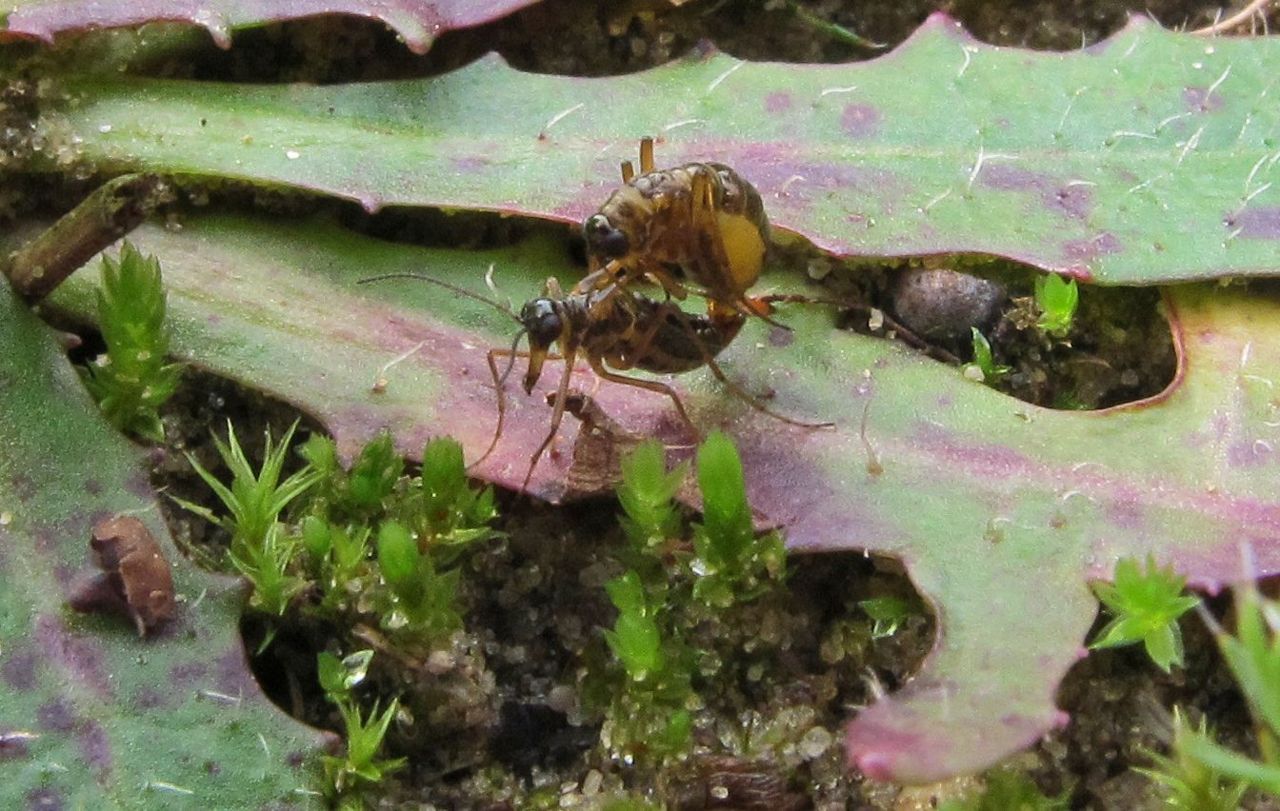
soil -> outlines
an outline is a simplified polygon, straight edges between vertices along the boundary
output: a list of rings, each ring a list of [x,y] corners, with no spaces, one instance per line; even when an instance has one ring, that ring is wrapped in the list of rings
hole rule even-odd
[[[627,789],[679,808],[926,808],[973,787],[971,780],[911,791],[870,783],[845,770],[839,739],[849,711],[907,680],[932,642],[933,622],[896,563],[851,554],[792,558],[787,589],[729,615],[690,626],[692,638],[720,655],[721,672],[703,674],[703,705],[696,709],[696,756],[664,767],[622,761],[600,743],[600,717],[583,703],[591,663],[605,655],[599,627],[613,615],[601,584],[621,570],[617,552],[624,544],[614,501],[599,501],[553,509],[505,494],[499,501],[503,538],[476,550],[464,561],[465,630],[436,659],[430,688],[406,681],[419,667],[385,667],[372,681],[387,694],[406,694],[416,723],[399,726],[391,745],[411,759],[409,769],[387,782],[383,805],[464,809],[590,807]],[[550,73],[609,75],[639,70],[678,57],[703,40],[744,59],[835,62],[869,58],[881,52],[819,27],[826,20],[890,48],[905,39],[931,11],[946,10],[987,43],[1067,50],[1098,41],[1124,26],[1127,15],[1149,13],[1169,27],[1202,26],[1217,18],[1219,6],[1193,0],[1016,2],[781,2],[769,0],[702,2],[547,0],[499,22],[442,36],[425,57],[412,56],[377,24],[308,20],[243,32],[230,52],[203,47],[181,63],[134,64],[141,72],[245,81],[348,81],[435,74],[496,49],[519,68]],[[1248,712],[1208,633],[1193,615],[1182,623],[1188,654],[1187,668],[1164,675],[1137,649],[1096,652],[1071,671],[1057,698],[1073,722],[1008,764],[1075,809],[1159,808],[1159,790],[1133,769],[1169,743],[1171,706],[1208,719],[1225,744],[1248,752],[1253,746]],[[1009,263],[959,257],[946,267],[1000,282],[1005,295],[988,330],[999,361],[1014,369],[1001,385],[1015,396],[1053,407],[1098,408],[1154,394],[1172,379],[1173,352],[1154,291],[1085,289],[1076,325],[1066,338],[1048,341],[1027,322],[1033,274]],[[208,437],[231,420],[253,459],[265,426],[278,436],[298,415],[228,383],[192,374],[166,414],[167,447],[156,455],[155,483],[186,499],[210,501],[181,452],[193,451],[204,466],[218,468]],[[357,646],[351,630],[301,624],[283,630],[254,666],[265,687],[281,706],[312,723],[337,728],[333,712],[314,688],[314,656],[336,633],[349,653]],[[864,303],[849,319],[850,327],[870,332],[875,313],[894,314],[898,274],[923,263],[844,267],[800,245],[779,252],[778,261]],[[440,238],[435,214],[396,212],[372,218],[350,213],[350,227],[423,243]],[[175,537],[201,562],[218,562],[225,539],[200,520],[171,509]],[[513,238],[525,225],[471,215],[450,220],[450,241],[489,244]],[[873,623],[857,602],[873,596],[902,596],[916,608],[894,634],[873,640]],[[926,350],[957,363],[969,360],[969,343],[939,339]],[[251,616],[244,625],[250,651],[256,649],[266,626]],[[264,198],[228,194],[219,204],[262,207]],[[1275,808],[1274,802],[1251,796],[1249,808]],[[287,198],[266,207],[289,210],[296,203]],[[95,47],[91,38],[70,49]]]

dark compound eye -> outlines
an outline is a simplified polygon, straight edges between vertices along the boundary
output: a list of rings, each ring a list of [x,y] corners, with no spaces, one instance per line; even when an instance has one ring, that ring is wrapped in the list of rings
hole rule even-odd
[[[626,255],[630,250],[629,240],[625,232],[613,226],[607,217],[601,213],[588,218],[584,225],[584,235],[590,252],[594,254],[602,254],[612,258],[616,258]]]
[[[520,319],[523,324],[528,331],[531,344],[544,347],[559,339],[562,328],[562,321],[554,302],[550,299],[542,298],[527,302],[522,309]]]

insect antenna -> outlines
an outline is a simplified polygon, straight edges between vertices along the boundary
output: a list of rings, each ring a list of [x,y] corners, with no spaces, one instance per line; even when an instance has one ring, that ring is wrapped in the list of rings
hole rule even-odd
[[[397,272],[359,279],[356,284],[365,284],[389,280],[408,279],[428,282],[492,307],[510,318],[518,324],[523,324],[516,314],[508,307],[465,288],[453,284],[427,275],[409,272]]]
[[[414,280],[428,282],[489,306],[507,316],[522,327],[514,337],[510,350],[490,350],[487,358],[497,395],[498,415],[493,437],[482,455],[469,465],[468,469],[476,467],[492,454],[501,436],[505,420],[505,384],[520,354],[517,350],[520,341],[528,332],[521,321],[509,307],[467,289],[427,275],[409,272],[397,272],[359,279],[356,284],[366,284],[390,280]],[[500,374],[494,359],[500,355],[507,355],[508,362],[505,368]]]
[[[494,434],[488,446],[482,455],[470,464],[468,468],[474,468],[484,461],[494,450],[501,436],[505,420],[505,385],[517,359],[520,355],[517,349],[521,340],[526,334],[528,330],[522,329],[515,335],[510,349],[505,351],[497,349],[490,351],[487,356],[488,363],[494,383],[497,397],[498,414]],[[505,369],[500,375],[494,360],[498,355],[507,355],[508,361]]]

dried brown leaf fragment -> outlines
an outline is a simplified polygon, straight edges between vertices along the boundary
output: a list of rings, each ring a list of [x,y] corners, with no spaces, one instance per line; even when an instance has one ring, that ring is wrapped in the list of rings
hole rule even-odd
[[[158,544],[143,522],[134,516],[120,515],[101,520],[94,526],[90,541],[96,564],[103,572],[75,586],[69,600],[71,607],[77,611],[115,613],[129,617],[134,622],[140,636],[145,636],[171,619],[174,615],[175,597],[171,569]]]

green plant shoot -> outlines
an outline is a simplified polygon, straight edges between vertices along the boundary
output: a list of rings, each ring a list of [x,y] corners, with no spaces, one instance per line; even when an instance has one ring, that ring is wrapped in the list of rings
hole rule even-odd
[[[879,639],[892,636],[906,619],[911,616],[913,612],[910,603],[901,598],[892,596],[883,596],[860,601],[859,605],[874,622],[871,634],[872,639]]]
[[[277,444],[273,444],[269,431],[266,437],[263,464],[256,473],[238,442],[233,428],[228,420],[228,437],[226,443],[214,438],[217,451],[233,476],[229,488],[190,455],[186,455],[194,469],[224,504],[230,515],[220,517],[200,505],[175,499],[181,506],[227,529],[232,535],[231,551],[245,557],[245,548],[262,546],[269,530],[274,526],[281,512],[288,504],[308,490],[317,480],[317,472],[308,465],[282,481],[281,476],[292,437],[297,426],[296,421]]]
[[[1213,736],[1207,727],[1206,721],[1202,716],[1198,728],[1192,727],[1183,714],[1175,707],[1173,740],[1170,755],[1148,753],[1153,762],[1153,768],[1140,768],[1136,770],[1162,785],[1166,792],[1164,800],[1166,808],[1176,811],[1236,811],[1247,788],[1243,782],[1229,779],[1211,766],[1191,755],[1187,743],[1197,739],[1213,743]]]
[[[982,381],[991,384],[997,383],[1011,372],[1012,367],[996,363],[990,343],[987,339],[977,328],[973,326],[972,333],[973,366],[977,368],[982,374]]]
[[[448,566],[470,544],[494,537],[498,534],[487,526],[497,515],[492,487],[476,490],[471,487],[466,476],[462,447],[457,441],[445,436],[428,441],[423,453],[420,487],[416,499],[409,499],[410,511],[399,516],[417,532],[420,549],[431,551],[438,566]]]
[[[312,436],[302,445],[301,454],[317,473],[318,481],[313,500],[313,509],[326,512],[335,520],[366,522],[381,512],[387,499],[392,497],[404,471],[404,460],[396,450],[391,435],[384,431],[364,446],[349,471],[343,469],[338,459],[336,447],[332,439],[318,434]]]
[[[630,571],[606,583],[606,589],[619,614],[612,630],[605,630],[605,638],[611,650],[623,665],[630,679],[637,682],[643,682],[662,670],[664,665],[661,634],[652,609],[647,603],[644,588],[637,573]]]
[[[373,651],[362,651],[340,660],[329,652],[319,653],[316,669],[327,698],[337,706],[344,725],[346,744],[345,757],[324,756],[324,764],[331,794],[340,797],[367,785],[375,786],[387,775],[401,768],[406,762],[405,758],[385,759],[377,757],[387,731],[398,710],[398,699],[393,700],[380,714],[376,705],[364,717],[350,691],[364,679]]]
[[[272,524],[267,530],[261,542],[257,544],[243,544],[232,549],[229,557],[234,568],[252,583],[253,590],[249,604],[267,614],[278,616],[283,615],[293,597],[307,585],[304,580],[288,573],[297,549],[296,541],[283,534],[279,524]],[[262,646],[269,643],[269,637]]]
[[[757,597],[770,587],[766,579],[781,581],[785,568],[785,551],[780,537],[775,532],[757,537],[747,500],[741,462],[733,443],[723,433],[716,432],[711,434],[699,449],[697,456],[697,473],[703,499],[703,522],[694,526],[694,559],[690,566],[697,577],[694,587],[694,597],[708,605],[722,607]]]
[[[1257,732],[1257,746],[1262,759],[1255,760],[1220,745],[1206,734],[1188,734],[1179,752],[1227,779],[1238,781],[1275,797],[1280,797],[1280,637],[1276,630],[1280,625],[1280,603],[1262,598],[1254,585],[1236,591],[1236,635],[1229,635],[1210,620],[1224,656],[1250,707]]]
[[[1093,583],[1094,592],[1114,617],[1089,646],[1094,649],[1122,646],[1142,642],[1153,661],[1164,671],[1183,664],[1184,654],[1181,633],[1176,622],[1180,616],[1198,604],[1199,598],[1184,594],[1185,579],[1177,575],[1171,567],[1162,570],[1150,556],[1144,573],[1135,559],[1121,559],[1116,565],[1113,583]]]
[[[1046,334],[1063,339],[1070,332],[1078,304],[1079,291],[1075,279],[1066,279],[1056,274],[1047,274],[1037,277],[1035,284],[1035,301],[1041,312],[1037,324]]]
[[[686,474],[686,465],[681,465],[670,471],[666,471],[664,447],[658,441],[650,439],[642,443],[621,460],[621,482],[616,493],[624,512],[620,522],[633,545],[639,549],[651,549],[680,534],[681,515],[673,501]]]
[[[86,385],[107,419],[117,428],[155,442],[163,442],[164,436],[158,410],[176,390],[182,366],[165,362],[168,351],[168,337],[165,325],[166,298],[162,283],[159,262],[154,256],[144,256],[129,243],[125,241],[118,262],[104,255],[100,286],[97,292],[98,319],[107,352],[85,370]]]
[[[318,654],[317,667],[318,680],[327,697],[332,701],[350,698],[352,690],[365,680],[374,652],[367,649],[349,655],[341,659],[328,651],[323,651]]]
[[[690,680],[693,664],[691,653],[671,632],[662,618],[663,605],[648,596],[638,572],[628,571],[606,584],[606,590],[619,613],[613,628],[604,631],[607,644],[622,666],[626,678],[611,700],[604,734],[614,752],[634,758],[658,758],[685,751],[692,733],[693,720],[687,706],[694,697]]]
[[[348,484],[351,501],[360,507],[367,508],[380,507],[385,499],[391,495],[404,469],[404,460],[396,450],[390,433],[384,431],[364,447],[348,474]]]
[[[457,592],[461,573],[458,569],[442,572],[438,571],[431,555],[420,551],[419,544],[408,528],[398,522],[387,521],[379,528],[377,540],[377,556],[383,577],[394,592],[396,607],[403,617],[404,627],[433,641],[441,639],[461,626],[461,617],[456,607]],[[394,630],[402,623],[393,616],[384,618],[384,625]]]
[[[942,805],[940,811],[1064,811],[1069,807],[1066,795],[1059,797],[1046,797],[1027,775],[1006,769],[997,769],[985,774],[986,787],[980,795],[962,800],[951,800]]]
[[[348,597],[346,585],[362,573],[368,560],[371,529],[368,525],[354,526],[339,526],[318,515],[308,515],[301,523],[300,531],[303,545],[311,562],[310,567],[325,591],[325,603],[331,608]]]

